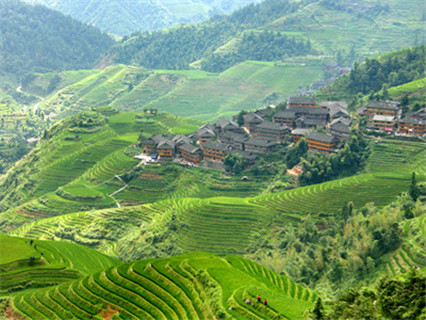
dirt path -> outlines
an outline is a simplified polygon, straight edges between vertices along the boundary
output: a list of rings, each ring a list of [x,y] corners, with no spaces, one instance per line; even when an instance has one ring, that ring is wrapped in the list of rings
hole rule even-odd
[[[33,113],[37,113],[36,112],[41,102],[43,102],[45,99],[43,97],[32,94],[27,93],[23,91],[22,90],[22,86],[18,86],[16,89],[17,92],[20,93],[21,93],[34,96],[38,98],[38,99],[42,101],[40,101],[34,105],[33,109]],[[26,110],[27,106],[24,106],[24,111]]]

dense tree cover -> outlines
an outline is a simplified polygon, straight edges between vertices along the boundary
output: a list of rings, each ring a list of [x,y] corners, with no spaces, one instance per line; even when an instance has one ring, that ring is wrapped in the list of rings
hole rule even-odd
[[[213,50],[227,40],[236,30],[236,26],[229,23],[215,23],[208,25],[183,25],[169,30],[156,32],[149,34],[141,34],[135,38],[126,39],[119,45],[114,48],[116,62],[129,64],[134,63],[150,68],[165,69],[179,69],[188,68],[190,63],[202,58],[205,53]]]
[[[81,23],[59,13],[41,6],[30,6],[14,0],[0,1],[0,74],[8,73],[22,75],[31,71],[43,72],[70,69],[80,69],[92,67],[105,53],[113,43],[113,40],[93,27]]]
[[[381,61],[377,59],[367,59],[364,64],[360,65],[356,62],[353,69],[350,73],[349,76],[348,88],[351,93],[359,93],[366,94],[380,91],[385,83],[389,87],[396,86],[415,80],[419,79],[424,77],[425,65],[424,66],[425,46],[420,46],[407,50],[405,55],[397,56],[399,55],[391,56]]]
[[[126,38],[114,48],[116,62],[129,64],[134,63],[151,68],[181,69],[188,68],[191,63],[209,55],[208,70],[221,70],[242,60],[238,53],[227,55],[213,55],[214,51],[232,38],[239,32],[249,28],[254,28],[283,15],[293,12],[305,4],[312,1],[293,2],[291,3],[280,0],[268,0],[260,4],[249,6],[239,10],[229,16],[218,16],[203,24],[190,26],[184,25],[167,30],[141,34],[136,34],[130,39]],[[292,55],[296,52],[300,52],[300,45],[305,49],[308,44],[299,42],[269,33],[266,33],[258,37],[247,35],[247,40],[243,43],[245,48],[254,45],[260,45],[265,48],[251,48],[247,56],[254,57],[256,51],[263,52],[260,56],[268,54],[282,57],[283,53]],[[271,53],[266,53],[266,39],[275,38],[275,48],[282,42],[284,47],[277,48]]]
[[[392,87],[406,84],[410,82],[424,78],[425,72],[424,58],[426,46],[424,45],[393,52],[376,58],[368,59],[363,64],[355,63],[350,73],[339,78],[329,86],[323,88],[316,94],[320,100],[344,100],[348,101],[348,109],[353,110],[360,106],[365,104],[365,100],[376,100],[378,101],[396,98],[390,96],[389,92]],[[411,110],[414,111],[424,107],[424,101],[423,96],[416,85],[414,85],[412,91],[398,96],[405,111]]]
[[[317,317],[318,313],[312,312],[311,319],[387,319],[415,319],[424,318],[426,311],[425,295],[426,289],[426,277],[413,269],[408,274],[402,278],[392,278],[386,277],[382,278],[376,286],[374,290],[367,288],[352,289],[342,294],[339,298],[332,302],[330,310],[321,314],[321,318]]]
[[[331,155],[312,153],[302,160],[302,164],[303,172],[300,176],[300,184],[305,185],[324,182],[339,177],[352,175],[360,170],[365,164],[370,152],[367,140],[360,134],[353,133],[348,141],[344,141],[344,146],[335,154],[331,154]]]
[[[236,64],[247,60],[270,61],[280,61],[287,57],[310,54],[314,53],[309,40],[306,42],[302,41],[298,41],[283,34],[266,31],[258,33],[251,32],[244,35],[241,42],[238,47],[237,51],[225,54],[215,53],[206,56],[203,60],[201,64],[202,69],[211,72],[221,72]]]
[[[252,257],[263,257],[264,263],[269,263],[283,270],[296,281],[300,281],[321,292],[328,295],[340,294],[360,283],[367,284],[375,281],[383,267],[383,263],[389,260],[388,254],[399,248],[404,238],[402,231],[400,226],[406,221],[424,214],[425,206],[420,201],[414,202],[407,194],[403,194],[398,200],[386,207],[379,209],[372,204],[368,204],[361,208],[354,208],[351,203],[344,203],[340,213],[328,217],[324,216],[318,223],[308,215],[304,221],[297,225],[288,224],[280,228],[276,228],[260,230],[256,239],[250,247]],[[412,218],[407,218],[406,211],[407,206],[413,213]],[[414,235],[421,230],[413,230]]]
[[[232,152],[231,152],[225,157],[224,161],[225,169],[230,172],[239,173],[244,170],[245,165],[246,165],[244,160],[240,154]]]
[[[42,4],[59,11],[74,18],[89,24],[94,25],[103,31],[121,35],[128,35],[133,32],[142,31],[152,31],[163,28],[170,27],[179,23],[197,23],[207,19],[211,16],[217,14],[229,13],[245,5],[257,1],[255,0],[242,0],[238,1],[218,0],[179,0],[178,6],[175,0],[96,0],[86,1],[64,0],[60,1],[54,0],[23,0],[35,4]]]

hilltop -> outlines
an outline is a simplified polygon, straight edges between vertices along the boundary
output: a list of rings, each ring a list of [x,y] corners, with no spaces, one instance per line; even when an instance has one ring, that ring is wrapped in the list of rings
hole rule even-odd
[[[238,10],[229,16],[216,17],[205,23],[191,26],[182,26],[171,29],[148,34],[144,33],[124,39],[114,47],[114,61],[121,63],[135,63],[149,68],[174,69],[201,68],[208,71],[222,71],[244,60],[282,61],[287,58],[297,56],[318,55],[342,66],[350,65],[357,59],[368,57],[414,45],[421,44],[421,24],[423,5],[421,1],[415,0],[403,3],[393,0],[383,5],[378,2],[359,1],[355,3],[339,1],[317,1],[289,2],[281,0],[270,0]],[[277,44],[272,49],[271,43]]]
[[[94,26],[105,32],[121,35],[129,35],[134,32],[149,32],[183,23],[196,23],[207,19],[214,15],[221,14],[228,14],[242,7],[251,3],[259,2],[259,0],[246,0],[231,2],[223,0],[218,0],[210,1],[204,0],[200,1],[180,0],[179,2],[168,0],[131,1],[127,0],[102,0],[92,1],[85,3],[81,1],[65,0],[58,1],[52,0],[23,0],[31,4],[40,4],[61,12],[83,22]]]
[[[0,47],[0,67],[1,85],[9,82],[14,83],[27,73],[31,71],[42,72],[91,68],[100,60],[113,43],[112,39],[95,28],[84,24],[53,10],[40,6],[31,6],[15,0],[7,0],[0,3],[0,33],[2,40]]]

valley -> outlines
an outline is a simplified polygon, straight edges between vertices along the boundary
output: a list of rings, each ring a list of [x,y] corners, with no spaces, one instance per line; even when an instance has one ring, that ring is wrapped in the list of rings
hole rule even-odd
[[[420,36],[425,15],[422,1],[289,1],[277,0],[230,2],[220,0],[150,1],[91,1],[87,4],[72,1],[28,0],[6,0],[0,4],[0,189],[0,317],[8,319],[421,319],[425,318],[426,266],[426,164],[425,47]]]

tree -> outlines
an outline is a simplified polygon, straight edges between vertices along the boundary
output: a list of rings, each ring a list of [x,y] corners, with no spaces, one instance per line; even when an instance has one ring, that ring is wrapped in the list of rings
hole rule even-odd
[[[238,115],[237,118],[237,122],[239,126],[243,126],[244,124],[244,114],[245,116],[248,112],[244,110],[241,110]]]
[[[409,194],[413,200],[414,201],[416,201],[419,197],[421,195],[421,191],[417,184],[416,180],[416,176],[414,171],[412,174],[412,178],[411,183],[409,189]]]
[[[324,309],[322,303],[322,301],[320,297],[319,296],[317,300],[316,300],[314,308],[312,312],[312,319],[317,320],[321,320],[325,319],[324,314]]]

